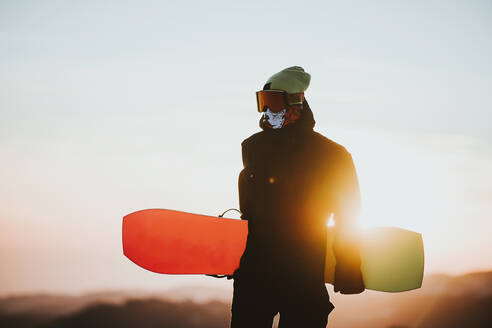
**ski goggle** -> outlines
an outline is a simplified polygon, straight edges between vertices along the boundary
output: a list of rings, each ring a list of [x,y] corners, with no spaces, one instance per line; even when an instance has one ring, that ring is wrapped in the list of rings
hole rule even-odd
[[[279,90],[264,90],[256,92],[258,112],[264,112],[268,107],[272,112],[277,113],[284,109],[287,109],[289,106],[302,104],[304,99],[304,93],[287,94],[287,92]]]

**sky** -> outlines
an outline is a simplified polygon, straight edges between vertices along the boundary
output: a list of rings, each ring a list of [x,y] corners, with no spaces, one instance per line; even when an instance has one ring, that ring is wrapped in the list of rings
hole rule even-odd
[[[251,1],[238,3],[230,1],[0,1],[0,258],[0,295],[33,292],[62,292],[77,293],[100,289],[158,289],[196,285],[222,286],[229,283],[206,277],[157,275],[139,268],[123,256],[121,245],[121,220],[124,215],[144,208],[166,208],[213,215],[238,205],[237,176],[242,168],[240,142],[259,129],[254,92],[261,89],[267,78],[285,67],[300,65],[313,76],[306,94],[316,118],[315,130],[346,147],[352,153],[360,181],[363,204],[360,226],[396,226],[423,233],[427,274],[438,273],[456,274],[492,268],[492,245],[489,234],[492,229],[492,40],[492,2],[478,1]]]

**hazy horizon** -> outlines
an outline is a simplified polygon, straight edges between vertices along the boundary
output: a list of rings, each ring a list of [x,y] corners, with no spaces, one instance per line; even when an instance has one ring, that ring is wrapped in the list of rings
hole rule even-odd
[[[457,274],[492,269],[490,232],[492,228],[492,61],[492,3],[449,1],[394,3],[381,1],[348,3],[331,1],[231,3],[223,0],[204,3],[165,1],[118,2],[0,1],[0,256],[4,261],[0,270],[0,295],[38,291],[78,293],[102,289],[162,289],[189,285],[222,286],[229,283],[207,277],[165,276],[145,271],[124,257],[121,248],[121,219],[127,213],[146,208],[166,208],[218,216],[224,209],[238,206],[237,177],[242,167],[240,141],[259,130],[254,94],[272,74],[288,66],[301,65],[313,76],[306,96],[314,112],[317,131],[343,145],[352,153],[360,181],[363,205],[360,223],[362,227],[385,225],[396,226],[420,232],[424,239],[427,273]]]

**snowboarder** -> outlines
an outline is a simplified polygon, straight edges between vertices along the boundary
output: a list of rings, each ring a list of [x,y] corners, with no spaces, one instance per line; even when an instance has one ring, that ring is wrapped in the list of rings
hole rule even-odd
[[[312,112],[303,94],[310,84],[310,76],[302,67],[295,66],[282,70],[268,79],[262,90],[257,92],[258,111],[262,113],[260,124],[262,130],[242,142],[242,154],[244,167],[239,176],[239,196],[242,219],[248,220],[249,230],[246,247],[241,259],[239,268],[234,272],[234,285],[231,328],[252,327],[259,328],[272,326],[274,316],[280,312],[280,328],[295,327],[326,327],[328,315],[334,307],[330,301],[325,285],[324,272],[326,245],[326,227],[328,219],[332,214],[335,223],[337,237],[334,249],[337,261],[335,272],[335,290],[348,295],[363,292],[364,286],[360,270],[360,256],[358,247],[351,237],[360,205],[358,180],[350,153],[342,146],[313,131],[315,123]]]

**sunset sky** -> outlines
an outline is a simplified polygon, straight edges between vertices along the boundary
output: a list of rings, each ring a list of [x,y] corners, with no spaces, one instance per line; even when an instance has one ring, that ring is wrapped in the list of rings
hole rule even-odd
[[[313,76],[306,94],[316,118],[315,130],[346,147],[353,155],[360,181],[363,204],[360,226],[398,226],[423,233],[427,273],[455,274],[492,268],[492,2],[488,1],[242,1],[36,1],[0,1],[0,259],[0,295],[43,291],[76,293],[100,289],[164,289],[179,286],[231,284],[206,277],[157,275],[139,268],[123,256],[121,245],[121,222],[123,215],[145,208],[166,208],[215,215],[230,207],[238,207],[237,177],[242,167],[240,142],[259,129],[254,92],[260,89],[269,76],[288,66],[300,65]]]

